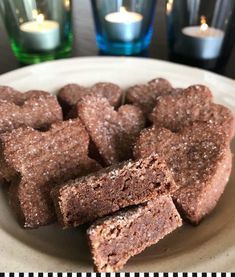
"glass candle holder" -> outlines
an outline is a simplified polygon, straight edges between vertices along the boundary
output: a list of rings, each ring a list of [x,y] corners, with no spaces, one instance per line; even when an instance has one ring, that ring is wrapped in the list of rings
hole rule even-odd
[[[96,30],[96,38],[98,46],[102,52],[117,55],[132,55],[137,54],[148,48],[152,37],[154,16],[155,12],[156,0],[91,0]]]
[[[171,58],[175,61],[184,63],[209,69],[215,69],[221,61],[221,57],[231,52],[235,39],[235,30],[234,26],[235,22],[235,0],[192,0],[188,1],[182,0],[166,0],[166,15],[167,21],[169,46]]]
[[[70,0],[2,0],[0,6],[0,11],[9,36],[12,49],[15,55],[20,62],[26,64],[32,64],[69,56],[71,52],[73,38],[71,28],[71,7]]]

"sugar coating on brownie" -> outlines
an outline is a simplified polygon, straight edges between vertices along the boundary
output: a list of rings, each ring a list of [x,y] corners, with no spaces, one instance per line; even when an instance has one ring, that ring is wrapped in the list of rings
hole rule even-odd
[[[191,124],[196,121],[209,122],[213,123],[219,126],[223,126],[227,132],[230,137],[233,137],[235,130],[235,120],[233,115],[231,111],[227,108],[219,104],[215,104],[211,101],[213,100],[211,91],[206,86],[200,85],[194,85],[184,90],[180,93],[173,94],[160,97],[157,100],[156,105],[150,117],[150,119],[156,126],[160,127],[164,127],[173,131],[178,131],[186,126]]]
[[[21,128],[6,134],[2,135],[1,142],[4,163],[2,165],[2,171],[5,178],[10,181],[14,180],[10,188],[10,200],[11,204],[18,215],[24,227],[33,228],[50,223],[55,219],[55,214],[50,194],[51,187],[63,181],[92,172],[100,168],[96,162],[88,157],[88,149],[89,137],[84,127],[79,119],[67,121],[54,124],[47,132],[41,132],[28,128]]]
[[[3,100],[0,100],[0,134],[20,127],[28,126],[32,127],[36,129],[47,129],[51,124],[62,120],[62,111],[60,106],[55,96],[49,95],[41,95],[37,97],[33,96],[28,99],[24,101],[22,105],[17,105],[14,103]]]
[[[41,90],[37,90],[33,89],[34,90],[30,90],[23,93],[21,93],[22,100],[23,102],[31,98],[38,98],[42,96],[46,96],[51,95],[51,94],[45,91]]]
[[[0,100],[2,100],[13,103],[17,105],[21,105],[27,100],[30,98],[35,97],[39,97],[43,95],[46,96],[50,95],[49,93],[41,90],[31,90],[23,93],[11,87],[7,86],[0,86]]]
[[[163,155],[173,175],[176,184],[179,185],[179,189],[173,193],[173,198],[182,215],[192,223],[197,224],[208,214],[213,210],[222,194],[229,179],[232,165],[232,155],[229,146],[229,140],[223,128],[214,128],[214,125],[209,123],[194,123],[192,126],[186,127],[178,133],[174,133],[167,129],[154,127],[143,131],[137,141],[134,151],[134,155],[137,159],[141,157],[145,157],[155,152],[159,153]]]
[[[126,93],[126,99],[127,103],[130,103],[136,105],[142,109],[145,114],[149,114],[151,112],[155,105],[156,100],[159,96],[171,93],[173,89],[170,83],[165,79],[161,78],[157,78],[152,80],[146,84],[140,85],[136,85],[129,88]]]
[[[81,86],[77,84],[69,84],[60,89],[58,93],[58,99],[66,115],[73,108],[80,99],[88,94],[107,98],[111,106],[117,107],[120,105],[122,96],[122,92],[121,88],[117,85],[112,83],[106,82],[100,82],[90,87],[87,87]]]
[[[107,99],[89,95],[90,96],[83,97],[77,104],[77,112],[79,117],[85,126],[92,140],[96,146],[101,157],[103,158],[105,165],[109,165],[126,160],[132,157],[132,148],[134,143],[140,132],[145,127],[145,119],[143,113],[139,108],[132,105],[123,105],[116,112],[114,109],[109,103]]]
[[[70,227],[82,224],[111,213],[128,206],[142,203],[161,194],[167,194],[177,189],[172,177],[171,173],[163,160],[156,154],[151,156],[134,162],[130,161],[115,165],[84,177],[69,181],[57,187],[52,190],[52,196],[56,209],[58,220],[63,227]]]
[[[21,92],[18,91],[11,87],[7,86],[0,86],[0,100],[3,100],[17,104],[17,105],[22,104],[22,99]]]
[[[139,205],[136,207],[127,208],[126,210],[117,212],[110,216],[100,219],[93,223],[87,231],[87,235],[96,272],[112,272],[121,270],[126,263],[131,257],[140,253],[146,248],[156,243],[170,233],[182,225],[182,221],[174,205],[170,196],[160,196],[155,199]]]

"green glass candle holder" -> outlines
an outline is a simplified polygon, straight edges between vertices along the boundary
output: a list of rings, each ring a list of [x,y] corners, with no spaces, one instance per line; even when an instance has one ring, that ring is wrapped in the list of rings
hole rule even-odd
[[[69,57],[71,54],[73,38],[71,19],[71,5],[70,0],[2,0],[0,4],[0,11],[8,33],[12,49],[17,59],[24,64],[32,64],[55,59]]]

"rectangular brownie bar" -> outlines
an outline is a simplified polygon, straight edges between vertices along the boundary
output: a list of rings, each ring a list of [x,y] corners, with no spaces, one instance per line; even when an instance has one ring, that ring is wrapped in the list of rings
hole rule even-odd
[[[89,242],[93,260],[96,272],[111,272],[120,270],[132,256],[138,254],[151,245],[156,243],[174,230],[182,225],[182,221],[174,205],[170,196],[160,196],[153,200],[135,207],[132,207],[124,211],[120,211],[110,216],[100,219],[93,223],[87,231],[88,240]]]
[[[147,201],[159,195],[169,193],[173,191],[177,188],[173,179],[171,173],[165,163],[159,155],[155,154],[135,162],[129,161],[101,170],[94,174],[66,182],[61,186],[56,187],[52,191],[52,197],[60,224],[64,227],[68,227],[77,226],[84,223],[92,221],[99,217],[107,215],[120,209],[132,205],[136,205]]]

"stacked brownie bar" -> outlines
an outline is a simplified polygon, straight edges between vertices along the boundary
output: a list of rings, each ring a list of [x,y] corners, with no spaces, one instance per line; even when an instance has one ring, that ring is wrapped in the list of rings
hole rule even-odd
[[[141,252],[147,247],[155,243],[177,228],[182,224],[180,217],[171,199],[171,195],[177,188],[170,171],[158,153],[136,161],[130,161],[115,165],[84,177],[69,181],[53,189],[51,194],[55,205],[57,214],[59,221],[63,227],[74,227],[84,223],[91,223],[98,218],[106,217],[93,223],[87,233],[88,238],[91,248],[92,257],[97,271],[112,271],[121,269],[130,257]]]
[[[98,172],[78,179],[72,180],[53,189],[52,196],[56,209],[59,220],[62,226],[66,227],[77,226],[86,222],[90,222],[95,219],[109,214],[125,207],[142,203],[163,194],[169,194],[177,189],[171,174],[163,160],[156,154],[139,160],[135,162],[129,161],[113,166],[109,167]]]
[[[58,220],[62,228],[73,228],[88,223],[87,236],[95,269],[99,272],[108,272],[120,270],[131,257],[141,252],[147,247],[154,244],[183,224],[180,216],[195,225],[213,210],[222,194],[228,181],[232,165],[232,154],[230,148],[230,143],[235,131],[235,118],[228,108],[214,103],[211,91],[206,86],[196,85],[185,89],[175,88],[165,79],[157,78],[145,84],[133,86],[127,90],[125,99],[120,87],[112,83],[98,83],[90,87],[86,87],[75,84],[69,84],[60,89],[57,99],[46,92],[33,90],[23,93],[9,87],[0,86],[0,159],[1,163],[0,174],[1,180],[9,183],[9,197],[10,203],[24,228],[37,228]],[[63,121],[62,108],[65,118],[69,120]]]
[[[126,210],[118,212],[97,221],[91,225],[87,232],[88,237],[96,271],[101,272],[111,272],[120,270],[131,257],[142,252],[145,248],[154,244],[182,225],[181,219],[172,201],[171,197],[165,195],[157,197],[157,198],[135,207],[130,208]]]

